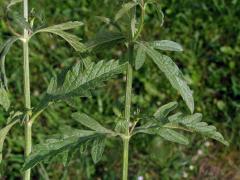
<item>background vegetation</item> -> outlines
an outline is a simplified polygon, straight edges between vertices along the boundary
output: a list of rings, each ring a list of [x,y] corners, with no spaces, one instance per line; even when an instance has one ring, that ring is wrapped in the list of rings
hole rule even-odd
[[[182,69],[194,92],[196,111],[203,113],[205,121],[216,125],[231,144],[228,148],[213,141],[204,142],[200,137],[192,137],[192,143],[187,147],[165,143],[158,137],[154,138],[142,136],[137,137],[130,153],[130,174],[131,180],[140,176],[150,179],[239,179],[240,160],[239,156],[240,144],[240,60],[240,0],[205,0],[201,1],[191,0],[161,0],[161,6],[165,15],[165,21],[164,26],[160,28],[161,22],[153,13],[153,9],[149,8],[143,38],[166,39],[173,40],[183,45],[184,53],[175,53],[171,55]],[[85,26],[74,31],[85,41],[93,36],[104,24],[98,16],[114,17],[122,2],[110,0],[83,0],[79,1],[73,0],[64,1],[54,0],[48,1],[30,1],[32,15],[37,16],[40,25],[51,25],[71,20],[79,20],[84,22]],[[77,153],[67,169],[57,159],[53,159],[52,165],[42,164],[33,169],[34,179],[60,179],[64,175],[70,179],[118,179],[121,174],[121,153],[120,148],[116,148],[120,142],[109,142],[103,160],[95,166],[87,152],[82,155]],[[53,73],[53,69],[60,69],[76,61],[81,61],[81,56],[70,48],[65,48],[69,45],[57,37],[43,34],[38,36],[30,43],[31,53],[31,77],[33,100],[33,105],[37,103],[40,95],[44,92]],[[133,98],[134,112],[141,111],[147,111],[154,112],[158,106],[166,102],[176,100],[181,101],[181,97],[171,87],[167,80],[158,71],[154,64],[147,60],[151,67],[147,66],[136,74],[134,89],[135,94]],[[110,125],[115,121],[113,117],[123,111],[124,94],[122,90],[124,78],[107,83],[101,90],[96,91],[91,99],[80,99],[71,105],[77,110],[91,114],[99,119],[108,116],[103,121]],[[20,170],[23,163],[23,127],[17,126],[12,129],[5,145],[9,148],[4,148],[4,161],[0,168],[0,179],[20,179]],[[64,104],[47,109],[33,129],[34,143],[39,143],[49,135],[60,131],[64,125],[78,126],[70,117],[70,109]],[[19,103],[14,105],[21,109],[23,105],[22,70],[22,55],[21,44],[15,44],[7,58],[7,65],[11,96],[12,101]],[[94,60],[119,58],[126,50],[120,46],[115,49],[109,49],[93,54]],[[1,0],[0,5],[0,44],[10,36],[8,25],[3,17],[6,1]],[[6,121],[6,114],[0,109],[0,128]],[[15,12],[21,12],[22,8],[16,5]],[[18,24],[12,20],[13,25]],[[183,104],[181,108],[186,109]]]

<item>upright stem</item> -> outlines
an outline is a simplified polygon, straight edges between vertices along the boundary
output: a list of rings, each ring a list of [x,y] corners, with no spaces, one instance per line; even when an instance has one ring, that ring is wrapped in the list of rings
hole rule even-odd
[[[123,180],[127,180],[128,178],[128,159],[129,143],[129,139],[124,139],[123,142],[124,151],[123,152],[123,171],[122,178]]]
[[[30,152],[31,154],[32,146],[32,124],[30,120],[31,111],[31,107],[30,88],[30,81],[29,62],[29,52],[28,41],[29,37],[28,30],[27,28],[24,28],[24,32],[23,51],[24,61],[23,65],[24,75],[24,96],[26,112],[25,127],[25,157],[29,156]],[[24,18],[28,23],[28,0],[24,0],[23,3]],[[26,180],[30,180],[31,173],[31,169],[24,171],[24,175],[23,179]]]
[[[123,180],[127,180],[128,178],[128,163],[129,145],[130,135],[129,128],[131,113],[131,100],[132,94],[133,74],[133,59],[134,43],[133,43],[135,28],[135,9],[133,9],[131,13],[131,20],[130,18],[131,29],[128,31],[130,32],[129,37],[130,37],[128,49],[128,58],[127,77],[126,87],[125,104],[125,119],[128,123],[126,124],[128,124],[125,131],[125,136],[123,139],[123,169],[122,178]]]
[[[125,104],[125,120],[129,122],[127,127],[125,131],[125,137],[123,140],[123,173],[122,178],[123,180],[127,180],[128,178],[128,160],[129,142],[130,138],[129,135],[130,135],[129,131],[129,127],[131,112],[131,105],[132,87],[133,73],[132,62],[131,64],[132,60],[130,60],[134,57],[132,56],[133,50],[133,46],[132,44],[129,48],[129,63],[127,69],[127,82],[126,87]]]

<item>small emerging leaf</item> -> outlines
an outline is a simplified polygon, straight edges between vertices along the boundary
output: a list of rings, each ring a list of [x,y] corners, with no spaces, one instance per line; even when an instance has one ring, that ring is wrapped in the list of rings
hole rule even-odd
[[[114,130],[116,131],[114,132],[121,133],[125,133],[127,128],[128,128],[129,124],[129,122],[124,120],[118,120],[117,122]]]
[[[183,51],[183,49],[181,45],[175,42],[168,40],[161,40],[159,41],[155,41],[151,43],[151,45],[153,48],[165,51]]]
[[[154,6],[154,8],[157,13],[158,18],[162,21],[161,22],[160,26],[163,26],[164,22],[164,17],[165,17],[161,7],[159,4],[160,3],[154,3],[153,8]]]
[[[93,141],[93,145],[91,151],[91,155],[93,160],[95,164],[99,162],[101,160],[105,147],[105,138],[98,138]]]
[[[115,21],[119,20],[119,19],[134,7],[137,6],[137,3],[133,2],[130,2],[123,4],[122,8],[119,10],[115,16]]]

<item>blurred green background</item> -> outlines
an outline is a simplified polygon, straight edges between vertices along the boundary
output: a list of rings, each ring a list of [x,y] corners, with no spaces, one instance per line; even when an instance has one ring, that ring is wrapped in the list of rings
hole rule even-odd
[[[203,113],[205,122],[215,124],[231,145],[227,147],[213,141],[207,141],[201,137],[193,135],[191,144],[187,147],[164,142],[159,137],[139,136],[134,138],[131,143],[129,169],[130,179],[136,179],[141,176],[147,179],[197,179],[236,180],[240,179],[240,93],[240,0],[234,0],[161,0],[160,4],[165,15],[165,23],[161,28],[161,22],[151,8],[147,9],[146,21],[142,38],[147,40],[160,39],[166,39],[173,40],[183,45],[184,53],[169,53],[180,67],[194,92],[196,111]],[[124,78],[119,76],[118,80],[109,81],[106,86],[94,92],[93,98],[87,99],[80,99],[71,107],[63,103],[52,107],[45,112],[33,128],[34,144],[42,141],[49,135],[59,132],[64,125],[79,126],[70,117],[71,113],[77,110],[91,114],[110,126],[116,121],[115,115],[123,111],[124,95]],[[85,25],[73,31],[86,42],[105,24],[99,21],[98,15],[113,18],[123,1],[119,0],[50,0],[52,1],[43,0],[39,1],[30,1],[31,15],[39,17],[38,23],[45,26],[73,20],[83,21]],[[58,37],[45,34],[41,34],[35,37],[30,43],[31,73],[31,86],[33,106],[37,103],[46,89],[51,76],[73,62],[81,61],[81,56]],[[54,159],[51,164],[43,163],[33,169],[33,179],[60,179],[64,176],[70,179],[119,179],[121,175],[121,165],[122,157],[120,145],[121,141],[107,141],[107,147],[102,161],[95,166],[88,152],[83,155],[76,154],[72,160],[68,168],[64,168],[59,158]],[[147,60],[147,65],[135,74],[134,83],[133,111],[152,112],[161,105],[167,102],[177,100],[180,104],[180,108],[186,109],[179,94],[172,88],[167,80],[151,62]],[[0,167],[0,179],[12,180],[21,178],[21,168],[23,161],[23,126],[16,126],[11,131],[4,146],[4,161]],[[12,48],[7,58],[7,72],[11,94],[12,108],[21,110],[23,105],[22,68],[22,43],[17,43]],[[113,49],[108,49],[92,54],[94,60],[120,58],[125,52],[124,48],[120,46]],[[0,0],[0,45],[11,35],[9,28],[4,18],[4,11],[8,1]],[[7,115],[1,108],[0,113],[0,127],[5,126]],[[13,10],[20,13],[22,9],[21,5],[17,5]],[[9,20],[15,26],[15,20]]]

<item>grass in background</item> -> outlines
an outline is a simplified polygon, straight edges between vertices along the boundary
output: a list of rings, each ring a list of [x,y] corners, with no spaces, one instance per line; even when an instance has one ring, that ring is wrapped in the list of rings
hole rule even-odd
[[[236,0],[207,0],[199,2],[194,2],[190,0],[162,0],[161,4],[166,17],[164,28],[161,28],[153,13],[146,17],[146,28],[143,37],[148,38],[148,34],[154,34],[154,39],[160,39],[159,34],[167,39],[175,39],[184,45],[185,54],[176,54],[174,59],[181,64],[185,74],[192,86],[197,107],[197,111],[204,112],[205,121],[214,123],[231,143],[229,148],[209,142],[204,145],[193,143],[187,147],[166,144],[157,138],[154,139],[144,136],[135,139],[136,143],[131,152],[130,173],[131,177],[143,176],[150,179],[177,179],[195,177],[202,179],[213,176],[225,179],[232,179],[236,178],[240,163],[238,153],[240,148],[239,139],[240,117],[239,113],[240,105],[240,75],[239,71],[240,67],[239,57],[240,51],[240,24],[238,17],[240,10],[240,2]],[[98,29],[102,23],[95,16],[106,16],[111,17],[121,3],[117,1],[107,0],[102,1],[94,0],[90,1],[84,0],[80,1],[70,0],[64,3],[57,0],[50,1],[32,2],[31,7],[37,7],[36,12],[41,11],[44,17],[42,21],[51,24],[71,20],[82,20],[86,23],[85,30],[75,32],[82,37],[91,37]],[[45,90],[54,69],[61,69],[77,60],[78,54],[62,46],[65,42],[52,37],[50,41],[47,34],[37,40],[31,42],[32,89],[33,95],[33,105],[36,101],[39,93]],[[133,97],[133,103],[139,106],[134,108],[146,109],[150,107],[154,109],[172,99],[180,98],[176,92],[170,88],[169,84],[163,76],[159,76],[157,68],[149,62],[152,68],[143,68],[137,75],[134,81],[138,82],[134,90],[138,97]],[[114,155],[121,154],[118,149],[112,149],[100,164],[95,168],[90,156],[81,157],[77,154],[69,169],[69,178],[80,177],[84,179],[95,179],[99,177],[106,179],[116,179],[121,173],[121,163],[110,159],[122,159]],[[75,108],[98,117],[102,115],[110,117],[106,123],[111,124],[111,116],[119,111],[118,107],[123,103],[123,99],[117,99],[118,95],[123,93],[120,88],[121,80],[108,83],[108,92],[98,90],[90,100],[78,102]],[[1,168],[5,175],[4,179],[15,179],[19,177],[19,170],[23,162],[23,146],[22,129],[11,131],[6,144],[5,161]],[[48,110],[36,125],[33,140],[37,143],[41,142],[46,136],[58,131],[60,126],[65,124],[74,126],[67,115],[71,110],[65,106],[59,105]],[[7,68],[11,91],[15,92],[11,98],[18,100],[17,108],[22,105],[21,98],[22,91],[21,80],[21,58],[20,43],[12,48],[11,53],[8,57],[11,61]],[[33,169],[33,174],[41,173],[42,177],[57,178],[62,177],[63,166],[58,162],[53,165],[46,165]],[[0,30],[0,43],[9,37],[7,25],[1,19]],[[122,52],[122,48],[118,47],[113,51],[117,58]],[[3,124],[5,114],[0,112],[0,125]],[[109,143],[107,147],[113,147],[120,142]],[[100,59],[105,56],[100,52],[95,55]],[[84,110],[84,103],[88,103],[88,108]],[[179,153],[178,148],[182,149],[183,153]],[[150,160],[146,158],[152,153]],[[49,174],[45,174],[44,166]],[[98,112],[94,111],[97,104]],[[160,103],[155,103],[156,97]],[[73,167],[80,167],[78,171]],[[163,89],[169,89],[164,93]],[[50,52],[55,51],[54,55]]]

